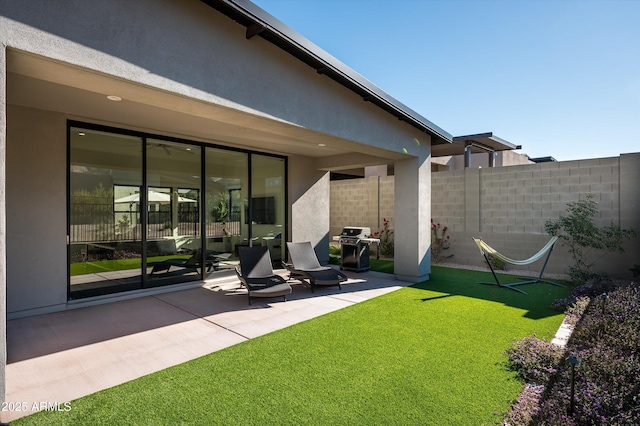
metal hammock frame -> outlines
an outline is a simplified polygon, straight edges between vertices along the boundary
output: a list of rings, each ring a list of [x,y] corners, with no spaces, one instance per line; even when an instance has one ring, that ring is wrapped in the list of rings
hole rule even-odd
[[[553,236],[545,245],[541,250],[528,259],[522,260],[518,260],[512,259],[500,253],[491,247],[480,238],[473,238],[491,271],[496,282],[478,282],[478,284],[495,285],[502,288],[507,288],[525,294],[526,292],[515,287],[520,285],[531,284],[542,282],[561,287],[565,287],[564,285],[547,280],[542,278],[545,269],[551,254],[555,245],[558,240],[558,236]],[[517,277],[526,281],[506,284],[501,284],[490,261],[489,256],[491,256],[506,263],[521,266],[528,265],[535,262],[543,257],[547,253],[543,266],[537,278],[527,279],[530,277]]]

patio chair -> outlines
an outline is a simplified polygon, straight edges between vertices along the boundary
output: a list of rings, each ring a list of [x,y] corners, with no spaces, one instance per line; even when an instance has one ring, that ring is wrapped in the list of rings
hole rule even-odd
[[[303,282],[307,281],[313,293],[316,286],[338,286],[341,290],[341,283],[349,279],[346,275],[337,270],[327,266],[321,266],[310,242],[300,242],[302,243],[287,242],[287,246],[291,263],[287,263],[283,262],[283,266],[290,272],[289,280],[294,279]]]
[[[152,269],[149,275],[150,279],[162,272],[166,274],[170,272],[171,267],[183,268],[189,270],[195,270],[199,275],[202,267],[201,260],[201,255],[202,251],[199,249],[194,252],[192,256],[188,258],[176,258],[163,260],[152,265]],[[205,260],[205,273],[208,274],[214,271],[219,266],[219,258],[218,260],[219,253],[211,251],[207,251],[207,256]]]
[[[502,288],[508,288],[526,294],[528,293],[514,287],[521,285],[532,284],[542,282],[561,287],[565,287],[564,285],[547,280],[542,278],[542,276],[554,247],[558,239],[558,236],[553,236],[542,249],[530,258],[523,260],[514,260],[500,253],[491,247],[480,238],[473,238],[491,271],[496,282],[478,282],[478,284],[496,285]],[[518,277],[526,281],[506,284],[501,284],[494,270],[489,257],[493,257],[503,262],[518,266],[528,265],[542,258],[546,252],[547,254],[543,266],[537,278],[529,279],[526,277]]]
[[[267,246],[250,246],[245,247],[238,247],[238,252],[240,263],[235,269],[242,286],[247,287],[248,299],[249,304],[251,304],[251,297],[269,298],[283,296],[283,300],[286,301],[286,295],[292,293],[292,288],[285,279],[280,276],[275,274],[272,268],[272,262]]]

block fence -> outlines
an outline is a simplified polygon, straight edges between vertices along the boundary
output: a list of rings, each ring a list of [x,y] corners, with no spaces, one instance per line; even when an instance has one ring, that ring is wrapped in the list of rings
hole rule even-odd
[[[516,259],[526,259],[536,253],[551,237],[543,231],[546,220],[555,220],[566,213],[567,203],[584,198],[592,193],[599,205],[599,213],[595,220],[600,227],[613,223],[625,228],[635,228],[640,234],[640,152],[617,157],[454,171],[432,173],[432,216],[434,221],[448,227],[447,235],[451,237],[450,262],[484,267],[484,262],[471,237],[480,237],[499,252]],[[393,228],[393,204],[394,176],[388,176],[331,182],[331,235],[337,235],[344,226],[354,225],[369,226],[373,231],[381,229],[383,218],[389,219]],[[612,276],[629,276],[631,266],[640,263],[640,236],[625,244],[625,254],[609,254],[597,260],[596,269]],[[564,273],[572,261],[566,247],[557,244],[547,267],[549,273]],[[539,271],[543,261],[541,260],[525,268],[533,271]]]

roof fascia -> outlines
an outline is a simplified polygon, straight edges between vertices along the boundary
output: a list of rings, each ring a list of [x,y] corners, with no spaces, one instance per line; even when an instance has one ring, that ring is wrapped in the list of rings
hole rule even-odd
[[[245,38],[249,39],[255,36],[260,36],[303,62],[314,69],[319,73],[327,76],[357,94],[364,100],[372,103],[403,121],[432,136],[432,144],[438,144],[451,143],[453,139],[451,135],[416,112],[389,95],[349,67],[250,1],[246,0],[200,0],[247,28]]]

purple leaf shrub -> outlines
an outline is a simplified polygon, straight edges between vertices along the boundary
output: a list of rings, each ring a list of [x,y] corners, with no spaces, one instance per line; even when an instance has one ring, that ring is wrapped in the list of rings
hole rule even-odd
[[[618,286],[605,297],[598,296],[590,298],[580,321],[576,321],[576,327],[568,344],[567,351],[576,355],[581,363],[575,367],[575,405],[573,415],[569,415],[571,380],[571,367],[562,355],[558,363],[546,370],[548,381],[544,383],[545,389],[538,400],[532,399],[530,393],[525,390],[505,416],[505,424],[514,425],[640,425],[640,285],[633,283],[626,286]],[[543,379],[535,362],[540,359],[547,360],[549,351],[544,342],[540,343],[534,336],[515,343],[507,352],[514,367],[526,380]],[[584,306],[586,300],[582,296],[567,313],[576,316]],[[541,350],[535,357],[528,350]]]

